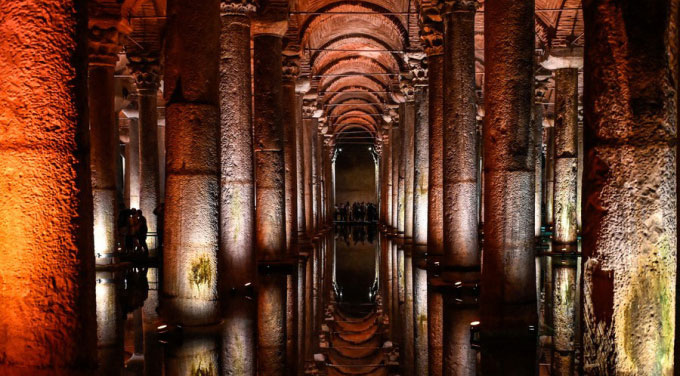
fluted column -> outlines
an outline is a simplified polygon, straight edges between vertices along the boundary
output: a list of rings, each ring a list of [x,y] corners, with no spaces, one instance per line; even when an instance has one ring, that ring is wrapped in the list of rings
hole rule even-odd
[[[223,368],[227,373],[249,375],[256,375],[256,309],[251,290],[256,280],[256,255],[254,247],[254,196],[253,133],[251,87],[250,16],[256,11],[254,2],[228,1],[223,0],[220,5],[221,30],[220,35],[220,162],[220,258],[223,270],[222,284],[225,297],[223,307],[225,317],[223,345],[226,349]]]
[[[413,205],[413,249],[412,253],[413,275],[414,364],[414,375],[428,375],[428,351],[427,272],[426,268],[428,207],[429,156],[428,83],[427,56],[422,54],[408,54],[408,62],[414,86],[415,117],[414,122],[414,182]]]
[[[444,146],[444,199],[444,218],[443,227],[444,237],[443,280],[450,284],[459,283],[456,292],[447,294],[444,312],[444,375],[476,375],[476,353],[471,344],[469,323],[478,319],[478,308],[473,297],[466,301],[460,298],[459,290],[479,281],[480,257],[478,223],[477,171],[478,167],[475,68],[475,15],[478,4],[475,0],[450,0],[440,3],[444,23],[444,109],[445,113],[443,130]]]
[[[164,223],[163,291],[162,314],[168,322],[186,325],[203,325],[219,321],[220,315],[218,296],[218,268],[219,230],[219,156],[218,147],[220,120],[218,83],[219,81],[220,0],[210,0],[197,5],[188,0],[178,0],[169,4],[166,37],[164,85],[164,97],[166,104],[167,139],[165,217]]]
[[[94,222],[94,249],[97,264],[108,264],[116,262],[116,222],[119,205],[117,191],[117,179],[119,146],[118,127],[115,120],[114,99],[115,91],[114,70],[122,44],[122,40],[131,30],[129,25],[121,20],[120,7],[108,8],[94,0],[89,6],[88,88],[89,100],[90,154]]]
[[[433,8],[421,9],[421,36],[428,59],[429,97],[428,101],[429,141],[428,226],[427,248],[428,280],[434,276],[433,268],[439,264],[444,252],[443,219],[444,206],[443,197],[443,152],[444,92],[443,82],[444,78],[444,60],[443,37],[441,17],[437,9]],[[442,293],[433,289],[428,289],[428,336],[429,376],[443,376],[443,298]]]
[[[158,123],[157,94],[160,78],[159,56],[127,54],[137,87],[139,118],[138,122],[139,130],[139,181],[140,185],[139,200],[139,207],[146,219],[149,233],[158,233],[158,221],[154,211],[160,204],[159,158],[158,143]],[[153,245],[157,245],[154,241]]]
[[[673,336],[675,331],[677,244],[677,150],[678,14],[676,1],[636,2],[632,1],[616,2],[598,0],[584,3],[585,36],[584,75],[585,151],[583,193],[583,358],[585,375],[604,375],[646,373],[672,374],[674,366]]]
[[[255,247],[258,258],[262,264],[281,263],[286,256],[285,170],[284,159],[284,131],[282,77],[282,36],[287,27],[286,21],[278,23],[263,23],[258,25],[253,38],[254,52],[254,116],[256,184]],[[286,275],[279,270],[260,273],[258,291],[258,373],[275,376],[286,374]]]
[[[0,374],[16,375],[49,373],[75,375],[91,375],[96,367],[96,333],[91,181],[88,159],[87,79],[86,52],[87,11],[85,1],[54,0],[42,2],[22,1],[4,3],[0,15],[0,44],[7,53],[0,55],[0,70],[5,78],[0,81],[0,133],[0,219],[0,266],[3,271],[0,280],[0,315],[2,323],[2,355],[0,359]],[[117,34],[115,25],[97,25],[92,32]]]
[[[512,366],[517,374],[528,374],[534,372],[535,334],[537,315],[536,310],[534,242],[534,146],[531,118],[533,97],[534,13],[534,1],[490,0],[485,2],[485,106],[484,131],[485,194],[484,246],[481,297],[481,331],[483,343],[482,374],[496,374]]]

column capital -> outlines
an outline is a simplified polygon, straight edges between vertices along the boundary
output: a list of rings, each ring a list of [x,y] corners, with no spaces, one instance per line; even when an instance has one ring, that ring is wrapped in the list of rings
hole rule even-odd
[[[453,13],[459,11],[469,11],[473,12],[477,10],[481,5],[480,1],[474,0],[440,0],[437,4],[438,9],[440,10],[441,14],[448,14]]]
[[[410,71],[411,77],[412,82],[414,86],[428,86],[428,80],[427,55],[422,52],[410,52],[405,55],[406,63]]]
[[[552,48],[548,50],[541,60],[540,65],[546,69],[551,70],[570,68],[574,68],[579,69],[583,67],[583,47],[576,47],[572,48]]]
[[[442,55],[444,50],[443,35],[443,27],[441,15],[437,8],[433,6],[421,9],[419,20],[420,28],[420,37],[423,44],[423,49],[428,56]]]
[[[129,54],[128,52],[129,67],[134,78],[138,91],[150,91],[155,94],[159,86],[161,74],[160,63],[160,59],[158,55],[144,54]]]
[[[288,55],[284,54],[282,61],[282,80],[285,82],[294,82],[299,75],[300,71],[300,56],[296,54],[294,55]]]
[[[401,93],[402,93],[406,102],[413,102],[415,99],[415,94],[414,81],[412,76],[410,72],[400,73],[400,79],[399,81]]]
[[[303,118],[306,119],[310,119],[312,118],[314,113],[317,109],[317,100],[315,99],[303,99],[302,112]]]
[[[118,59],[118,55],[123,44],[123,40],[132,30],[127,21],[115,16],[103,16],[95,18],[88,19],[88,51],[89,65],[114,66]]]
[[[239,15],[250,16],[256,12],[258,4],[256,0],[220,0],[220,16],[231,15]]]

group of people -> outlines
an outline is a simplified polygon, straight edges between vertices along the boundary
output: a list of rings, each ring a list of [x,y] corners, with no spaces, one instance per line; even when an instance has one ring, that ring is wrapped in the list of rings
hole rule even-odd
[[[143,214],[142,210],[133,208],[129,209],[125,208],[120,211],[118,222],[118,233],[121,240],[121,252],[128,256],[141,255],[148,257],[149,253],[149,249],[146,242],[148,231],[147,221]]]
[[[340,222],[369,222],[369,223],[377,221],[378,217],[377,208],[373,203],[355,202],[350,206],[349,202],[344,203],[346,204],[335,205],[334,220]]]

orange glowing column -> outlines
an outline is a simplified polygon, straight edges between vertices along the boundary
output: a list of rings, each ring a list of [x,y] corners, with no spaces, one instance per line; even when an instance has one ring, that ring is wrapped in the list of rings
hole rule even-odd
[[[87,28],[85,2],[72,0],[22,1],[4,1],[0,7],[0,44],[4,53],[0,55],[0,93],[0,232],[0,375],[53,374],[83,375],[92,373],[96,360],[96,331],[93,240],[92,235],[92,199],[88,158],[87,108],[85,32]]]

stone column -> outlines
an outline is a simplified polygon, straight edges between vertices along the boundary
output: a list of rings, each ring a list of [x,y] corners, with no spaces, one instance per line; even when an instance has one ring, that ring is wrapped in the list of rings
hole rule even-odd
[[[254,2],[228,1],[223,0],[220,4],[221,31],[220,36],[220,171],[220,260],[223,273],[222,290],[226,292],[222,310],[225,314],[223,343],[224,351],[223,369],[232,374],[256,375],[256,306],[253,300],[253,290],[256,279],[256,255],[254,247],[255,214],[254,201],[253,129],[252,118],[250,31],[251,27],[250,19],[256,8]]]
[[[312,117],[313,113],[316,109],[316,100],[303,99],[302,112],[302,148],[301,148],[303,159],[303,187],[305,215],[305,228],[308,240],[314,236],[314,218],[313,181],[313,176],[312,172],[313,160],[313,139],[312,135],[313,131],[316,127],[316,120]]]
[[[598,0],[584,3],[584,18],[586,26],[584,60],[584,133],[585,146],[583,208],[583,365],[586,375],[603,375],[648,373],[669,374],[673,373],[673,337],[675,332],[677,244],[677,100],[678,65],[677,2],[669,1],[615,3]]]
[[[393,114],[392,131],[392,146],[391,150],[392,154],[392,167],[391,171],[392,183],[392,209],[391,213],[392,217],[391,222],[392,222],[393,232],[395,236],[403,236],[403,228],[400,235],[399,211],[400,211],[400,196],[399,192],[400,180],[400,165],[402,145],[400,121],[398,113]]]
[[[542,215],[543,211],[543,196],[544,192],[543,179],[544,174],[543,163],[543,126],[544,110],[543,105],[546,89],[544,84],[535,83],[533,114],[533,125],[535,150],[534,173],[535,178],[534,187],[535,196],[534,199],[534,235],[537,240],[541,235],[541,230],[543,219]]]
[[[125,185],[126,197],[126,206],[129,208],[139,208],[140,181],[139,160],[139,150],[140,146],[139,135],[139,126],[137,118],[128,118],[128,129],[129,141],[126,147],[126,181]]]
[[[116,262],[116,223],[119,206],[117,191],[117,184],[119,145],[118,128],[115,117],[114,102],[115,86],[114,71],[124,36],[132,30],[126,22],[121,21],[120,8],[109,9],[95,1],[89,7],[89,15],[88,82],[91,174],[94,218],[94,249],[97,264],[108,264]]]
[[[545,196],[545,212],[544,225],[552,231],[554,226],[554,207],[553,203],[554,189],[554,169],[555,165],[554,161],[555,149],[555,141],[554,122],[552,119],[547,122],[549,126],[545,128],[544,138],[545,148],[545,170],[544,174]]]
[[[287,28],[287,21],[276,23],[264,23],[258,24],[253,37],[254,53],[254,126],[256,182],[255,248],[259,260],[265,268],[271,269],[270,264],[281,264],[286,256],[285,189],[283,98],[282,85],[282,36]],[[280,270],[262,272],[259,277],[258,296],[258,338],[257,353],[258,373],[275,376],[286,374],[286,275]]]
[[[477,171],[478,167],[475,68],[475,15],[478,4],[475,0],[450,0],[439,4],[443,14],[444,34],[444,124],[443,128],[444,150],[443,171],[444,195],[443,199],[444,213],[443,229],[444,237],[443,279],[448,285],[457,284],[456,290],[447,294],[444,312],[444,375],[476,375],[476,351],[472,348],[469,327],[470,322],[479,320],[475,297],[471,297],[466,302],[458,296],[460,291],[479,281],[480,261],[478,222]],[[477,293],[472,288],[471,294]]]
[[[186,325],[206,325],[220,320],[220,310],[218,298],[218,267],[219,175],[218,146],[220,117],[219,112],[219,68],[220,0],[211,0],[197,5],[188,0],[179,0],[171,3],[168,9],[168,23],[166,29],[166,47],[164,83],[164,97],[166,102],[167,142],[165,215],[164,224],[163,291],[162,314],[168,322]]]
[[[429,123],[429,162],[428,205],[428,225],[427,248],[428,280],[434,277],[434,267],[438,267],[444,251],[443,224],[443,152],[444,92],[443,84],[444,76],[444,68],[443,27],[438,10],[434,8],[421,9],[421,36],[428,59],[429,89],[428,87],[429,101],[428,117]],[[428,336],[429,376],[443,376],[443,299],[441,292],[428,288]]]
[[[296,90],[296,79],[299,73],[299,55],[283,55],[282,83],[284,134],[283,139],[285,175],[285,215],[286,247],[288,255],[297,259],[298,249],[297,173],[297,167],[296,130],[298,126],[298,114]],[[288,375],[293,376],[297,375],[297,365],[298,315],[298,283],[297,274],[298,266],[296,262],[294,271],[287,276],[287,282],[286,347],[287,369]]]
[[[552,298],[553,353],[551,367],[554,374],[574,374],[574,343],[576,339],[576,279],[577,271],[574,257],[577,250],[577,239],[578,233],[577,214],[579,210],[577,204],[578,138],[578,70],[582,65],[582,57],[578,50],[566,51],[555,49],[542,64],[546,68],[554,71],[555,87],[554,154],[554,189],[553,193],[554,225],[552,252],[568,254],[564,257],[553,260],[553,274],[554,280]]]
[[[135,78],[137,88],[139,115],[139,163],[140,201],[139,208],[146,219],[149,233],[158,233],[158,222],[154,210],[159,206],[160,200],[158,139],[158,123],[157,94],[160,78],[159,58],[155,56],[137,55],[128,54],[131,69]]]
[[[0,266],[3,270],[0,282],[0,315],[2,322],[2,356],[0,362],[0,374],[15,375],[49,372],[72,375],[90,375],[96,366],[96,347],[95,285],[92,220],[92,201],[88,144],[86,43],[87,11],[85,1],[61,1],[40,2],[20,1],[5,3],[0,15],[0,44],[8,53],[0,55],[0,70],[6,76],[0,83],[0,128],[2,132],[0,139],[0,242]],[[90,20],[95,26],[91,31],[100,37],[118,35],[116,25],[97,24]],[[100,45],[90,38],[90,48],[107,48],[107,42]]]
[[[312,211],[312,218],[311,222],[313,231],[312,232],[312,236],[317,237],[319,230],[318,222],[319,220],[320,195],[318,161],[320,153],[318,151],[319,147],[318,142],[318,119],[314,119],[316,120],[310,124],[314,127],[310,131],[310,136],[311,146],[310,150],[311,156],[311,185]]]
[[[415,116],[414,123],[414,186],[413,209],[413,274],[414,340],[414,375],[428,375],[428,359],[427,280],[426,260],[427,252],[428,193],[429,169],[429,145],[428,96],[427,57],[423,54],[410,54],[408,61],[414,85]]]
[[[385,216],[387,231],[392,232],[391,228],[393,225],[393,214],[392,216],[393,208],[393,154],[392,150],[394,146],[394,137],[391,124],[386,124],[386,134],[387,141],[383,146],[383,156],[385,159],[385,170],[384,175],[385,193],[384,197],[385,201]]]
[[[534,1],[490,0],[485,3],[485,104],[484,131],[485,194],[484,246],[481,296],[482,374],[496,374],[513,366],[517,375],[534,373],[535,335],[537,316],[536,310],[534,240],[534,133],[531,128],[531,108],[533,100]]]
[[[404,108],[404,104],[401,104],[399,114],[399,127],[398,131],[399,135],[399,141],[397,153],[399,157],[398,169],[397,204],[397,213],[396,218],[397,226],[397,232],[400,239],[399,245],[403,248],[403,240],[405,235],[406,187],[406,175],[405,177],[406,165],[405,146],[407,143],[405,131],[406,127],[405,122],[406,120],[403,112]]]

